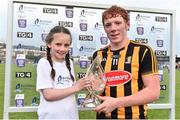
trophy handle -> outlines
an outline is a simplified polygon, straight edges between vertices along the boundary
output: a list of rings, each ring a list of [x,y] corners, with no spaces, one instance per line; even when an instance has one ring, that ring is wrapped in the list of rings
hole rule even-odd
[[[97,55],[96,58],[95,58],[90,66],[91,67],[88,67],[85,77],[89,77],[90,81],[91,83],[92,81],[92,85],[91,87],[87,87],[88,92],[82,105],[82,106],[86,107],[90,107],[91,108],[95,107],[100,104],[101,104],[101,100],[98,97],[98,95],[102,93],[104,91],[105,83],[106,85],[106,80],[105,76],[104,71],[99,60],[99,58]]]
[[[101,100],[97,97],[97,95],[92,92],[89,92],[85,98],[84,102],[82,104],[83,107],[87,107],[85,106],[89,104],[94,105],[90,107],[95,107],[101,104]]]

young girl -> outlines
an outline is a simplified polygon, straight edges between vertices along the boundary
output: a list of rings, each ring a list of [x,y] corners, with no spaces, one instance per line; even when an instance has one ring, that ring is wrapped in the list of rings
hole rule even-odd
[[[78,119],[78,112],[76,100],[74,94],[84,88],[90,86],[90,82],[87,78],[83,78],[77,81],[75,81],[73,64],[71,60],[69,58],[69,49],[72,42],[72,39],[71,34],[69,30],[63,27],[57,26],[55,26],[55,27],[51,29],[45,40],[47,45],[47,58],[41,58],[38,63],[37,68],[37,89],[40,93],[40,104],[38,109],[38,113],[39,119]]]

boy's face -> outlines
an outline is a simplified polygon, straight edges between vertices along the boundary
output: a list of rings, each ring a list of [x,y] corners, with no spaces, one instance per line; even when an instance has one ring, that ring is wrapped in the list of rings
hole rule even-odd
[[[125,21],[121,15],[116,16],[118,17],[113,17],[105,19],[104,20],[104,29],[107,34],[107,35],[109,39],[112,44],[115,43],[121,43],[125,38],[126,40],[127,34],[127,32],[129,28],[129,22],[130,21],[126,22]]]

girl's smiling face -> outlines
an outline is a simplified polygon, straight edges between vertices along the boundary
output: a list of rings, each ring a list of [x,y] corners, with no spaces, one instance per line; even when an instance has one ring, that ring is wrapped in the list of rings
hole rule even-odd
[[[63,32],[59,33],[55,33],[53,36],[53,39],[51,43],[49,44],[48,45],[48,46],[51,50],[51,56],[53,61],[57,61],[62,62],[66,59],[65,58],[66,55],[69,51],[71,43],[71,36],[65,33],[61,33]]]

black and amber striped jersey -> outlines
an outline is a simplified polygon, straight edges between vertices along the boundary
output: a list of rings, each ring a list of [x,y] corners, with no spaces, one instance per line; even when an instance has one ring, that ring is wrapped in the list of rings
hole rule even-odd
[[[128,41],[124,48],[118,50],[112,51],[109,45],[97,51],[93,54],[93,60],[97,55],[99,58],[102,66],[105,72],[107,79],[107,83],[104,91],[102,95],[103,96],[109,96],[117,98],[119,97],[132,95],[143,89],[144,85],[142,79],[142,75],[158,74],[157,63],[157,61],[153,51],[149,46],[129,40]],[[97,113],[97,119],[103,119],[107,118],[114,119],[122,118],[126,119],[139,118],[141,119],[146,118],[147,114],[147,105],[141,105],[137,106],[133,106],[122,108],[118,108],[113,111],[110,113],[104,114],[106,113]]]

